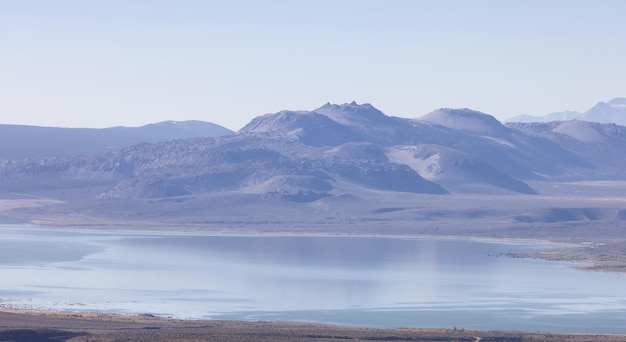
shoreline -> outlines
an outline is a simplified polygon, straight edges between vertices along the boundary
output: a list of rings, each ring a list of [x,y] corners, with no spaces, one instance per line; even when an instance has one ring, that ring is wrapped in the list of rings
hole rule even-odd
[[[438,341],[513,341],[530,340],[553,341],[626,341],[626,334],[577,334],[506,331],[490,331],[470,330],[455,328],[393,328],[389,329],[367,328],[311,323],[220,320],[182,320],[158,317],[150,315],[126,315],[94,313],[19,310],[0,308],[0,340],[15,341],[27,340],[36,341],[98,342],[111,341],[281,341],[336,341],[359,340]]]
[[[435,234],[405,233],[400,234],[388,233],[336,232],[320,231],[303,231],[283,230],[267,231],[251,229],[245,230],[234,228],[216,229],[206,228],[188,227],[176,229],[177,228],[164,228],[164,226],[146,226],[142,229],[136,227],[130,228],[122,228],[105,225],[91,226],[63,226],[41,225],[29,223],[21,224],[4,224],[0,223],[0,227],[8,227],[49,230],[56,230],[61,229],[69,231],[82,231],[87,230],[98,231],[148,233],[186,233],[191,235],[218,236],[269,236],[278,237],[282,236],[291,237],[299,236],[324,237],[351,237],[374,238],[406,239],[427,240],[431,239],[442,240],[464,240],[485,242],[502,243],[540,244],[559,245],[575,247],[585,245],[576,243],[544,239],[509,237],[496,237],[473,235],[449,234],[433,235]]]
[[[109,322],[116,327],[122,322],[132,322],[132,324],[148,324],[156,330],[163,331],[171,329],[179,334],[182,326],[189,327],[187,324],[195,323],[208,325],[218,322],[228,322],[222,325],[230,327],[227,333],[239,337],[238,327],[257,324],[268,330],[282,329],[286,326],[293,328],[298,325],[296,330],[290,330],[277,338],[282,338],[302,329],[320,329],[324,331],[332,330],[335,334],[310,333],[299,336],[305,340],[309,340],[308,336],[342,336],[351,339],[353,335],[341,335],[348,331],[383,331],[387,334],[396,334],[397,330],[403,333],[410,331],[414,334],[407,337],[420,336],[437,331],[438,336],[463,340],[470,335],[459,335],[459,329],[446,329],[410,328],[392,329],[362,328],[351,326],[338,326],[314,323],[280,322],[237,321],[182,319],[146,314],[125,314],[94,312],[75,310],[68,311],[51,309],[11,308],[0,303],[0,341],[2,341],[2,330],[17,328],[40,329],[40,325],[29,326],[30,322],[50,322],[52,319],[61,330],[70,329],[76,324],[91,324],[93,319],[102,322]],[[113,232],[126,231],[144,234],[180,234],[219,235],[298,236],[361,237],[411,239],[468,240],[498,243],[515,243],[561,245],[566,246],[564,250],[580,249],[590,245],[549,241],[544,239],[527,239],[455,235],[381,234],[340,233],[330,234],[323,232],[262,232],[223,230],[218,231],[206,229],[198,230],[181,229],[177,230],[124,229],[101,227],[95,229],[91,227],[52,227],[29,225],[27,229],[48,230],[62,229],[66,231],[95,230]],[[574,333],[541,333],[502,331],[472,331],[476,337],[488,333],[484,339],[488,340],[490,336],[515,339],[521,336],[540,338],[550,336],[556,341],[580,341],[575,337],[606,336],[595,333],[584,334]],[[626,341],[626,335],[607,334],[616,341]],[[11,229],[19,229],[25,226],[18,225],[1,225]],[[9,314],[13,325],[8,326],[5,320]],[[112,341],[109,339],[89,339],[89,341]],[[133,327],[123,328],[139,331],[144,328]],[[595,338],[588,338],[581,341],[598,340]],[[526,259],[534,256],[526,254]],[[72,338],[71,341],[83,341]],[[80,332],[77,327],[73,332]],[[251,335],[240,340],[247,340]],[[592,243],[591,248],[597,248]],[[609,270],[601,270],[605,272],[612,272]],[[107,331],[111,328],[103,327]]]
[[[537,259],[549,261],[568,262],[582,264],[571,268],[581,271],[626,274],[626,242],[574,242],[561,239],[506,237],[452,234],[442,234],[438,235],[414,233],[397,233],[345,232],[311,231],[245,229],[230,227],[217,229],[208,227],[187,226],[178,229],[176,225],[134,225],[131,229],[129,225],[112,226],[108,225],[86,225],[76,226],[54,225],[42,225],[31,223],[25,224],[0,224],[0,226],[20,228],[50,230],[60,229],[72,231],[101,231],[139,233],[146,234],[153,233],[192,234],[211,236],[296,236],[331,237],[388,238],[392,239],[447,240],[456,240],[498,243],[526,244],[540,246],[545,245],[545,249],[534,253],[518,254],[505,254],[504,257]]]

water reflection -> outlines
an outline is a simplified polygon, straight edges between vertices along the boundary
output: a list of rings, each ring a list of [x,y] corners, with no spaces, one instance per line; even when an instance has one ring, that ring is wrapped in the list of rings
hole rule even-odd
[[[572,270],[563,264],[530,260],[490,257],[501,253],[525,251],[535,247],[521,244],[504,244],[474,241],[314,236],[218,236],[182,233],[111,232],[33,229],[3,229],[0,241],[0,305],[29,305],[45,308],[164,314],[190,318],[210,317],[215,318],[303,320],[370,326],[420,326],[531,330],[625,332],[613,323],[626,320],[626,295],[621,276],[609,274],[590,274]],[[581,317],[594,324],[581,325]]]

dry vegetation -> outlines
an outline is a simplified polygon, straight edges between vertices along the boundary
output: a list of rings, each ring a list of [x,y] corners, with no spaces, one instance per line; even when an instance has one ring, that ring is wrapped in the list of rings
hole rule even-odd
[[[626,240],[612,243],[589,244],[574,248],[555,249],[538,252],[527,256],[533,258],[537,258],[554,261],[567,261],[584,263],[589,265],[576,267],[578,269],[586,271],[595,271],[621,273],[626,273]]]
[[[190,321],[165,319],[148,316],[128,316],[97,314],[83,314],[40,312],[0,311],[0,341],[70,342],[175,341],[340,341],[360,340],[365,341],[548,341],[626,341],[626,335],[600,335],[528,333],[493,331],[473,331],[461,329],[379,329],[346,327],[300,323],[224,321]]]

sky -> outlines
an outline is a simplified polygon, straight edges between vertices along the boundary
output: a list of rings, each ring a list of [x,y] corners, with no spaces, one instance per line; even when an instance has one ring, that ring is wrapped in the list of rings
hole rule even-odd
[[[472,108],[492,115],[501,121],[520,114],[542,115],[563,110],[585,111],[598,102],[626,96],[626,1],[616,0],[377,0],[317,0],[313,1],[275,0],[131,0],[0,0],[0,123],[63,127],[87,127],[136,126],[168,120],[206,120],[237,131],[256,116],[283,110],[312,110],[326,103],[370,103],[388,115],[415,118],[439,108]]]

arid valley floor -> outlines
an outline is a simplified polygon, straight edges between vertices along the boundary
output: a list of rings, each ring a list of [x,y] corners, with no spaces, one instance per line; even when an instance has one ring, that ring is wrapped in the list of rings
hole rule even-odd
[[[524,341],[626,341],[626,335],[596,335],[531,333],[496,331],[473,331],[460,329],[379,329],[346,327],[300,323],[221,321],[184,321],[158,318],[147,316],[124,316],[97,314],[39,312],[21,312],[0,310],[0,341],[62,342],[167,341],[358,341]]]

